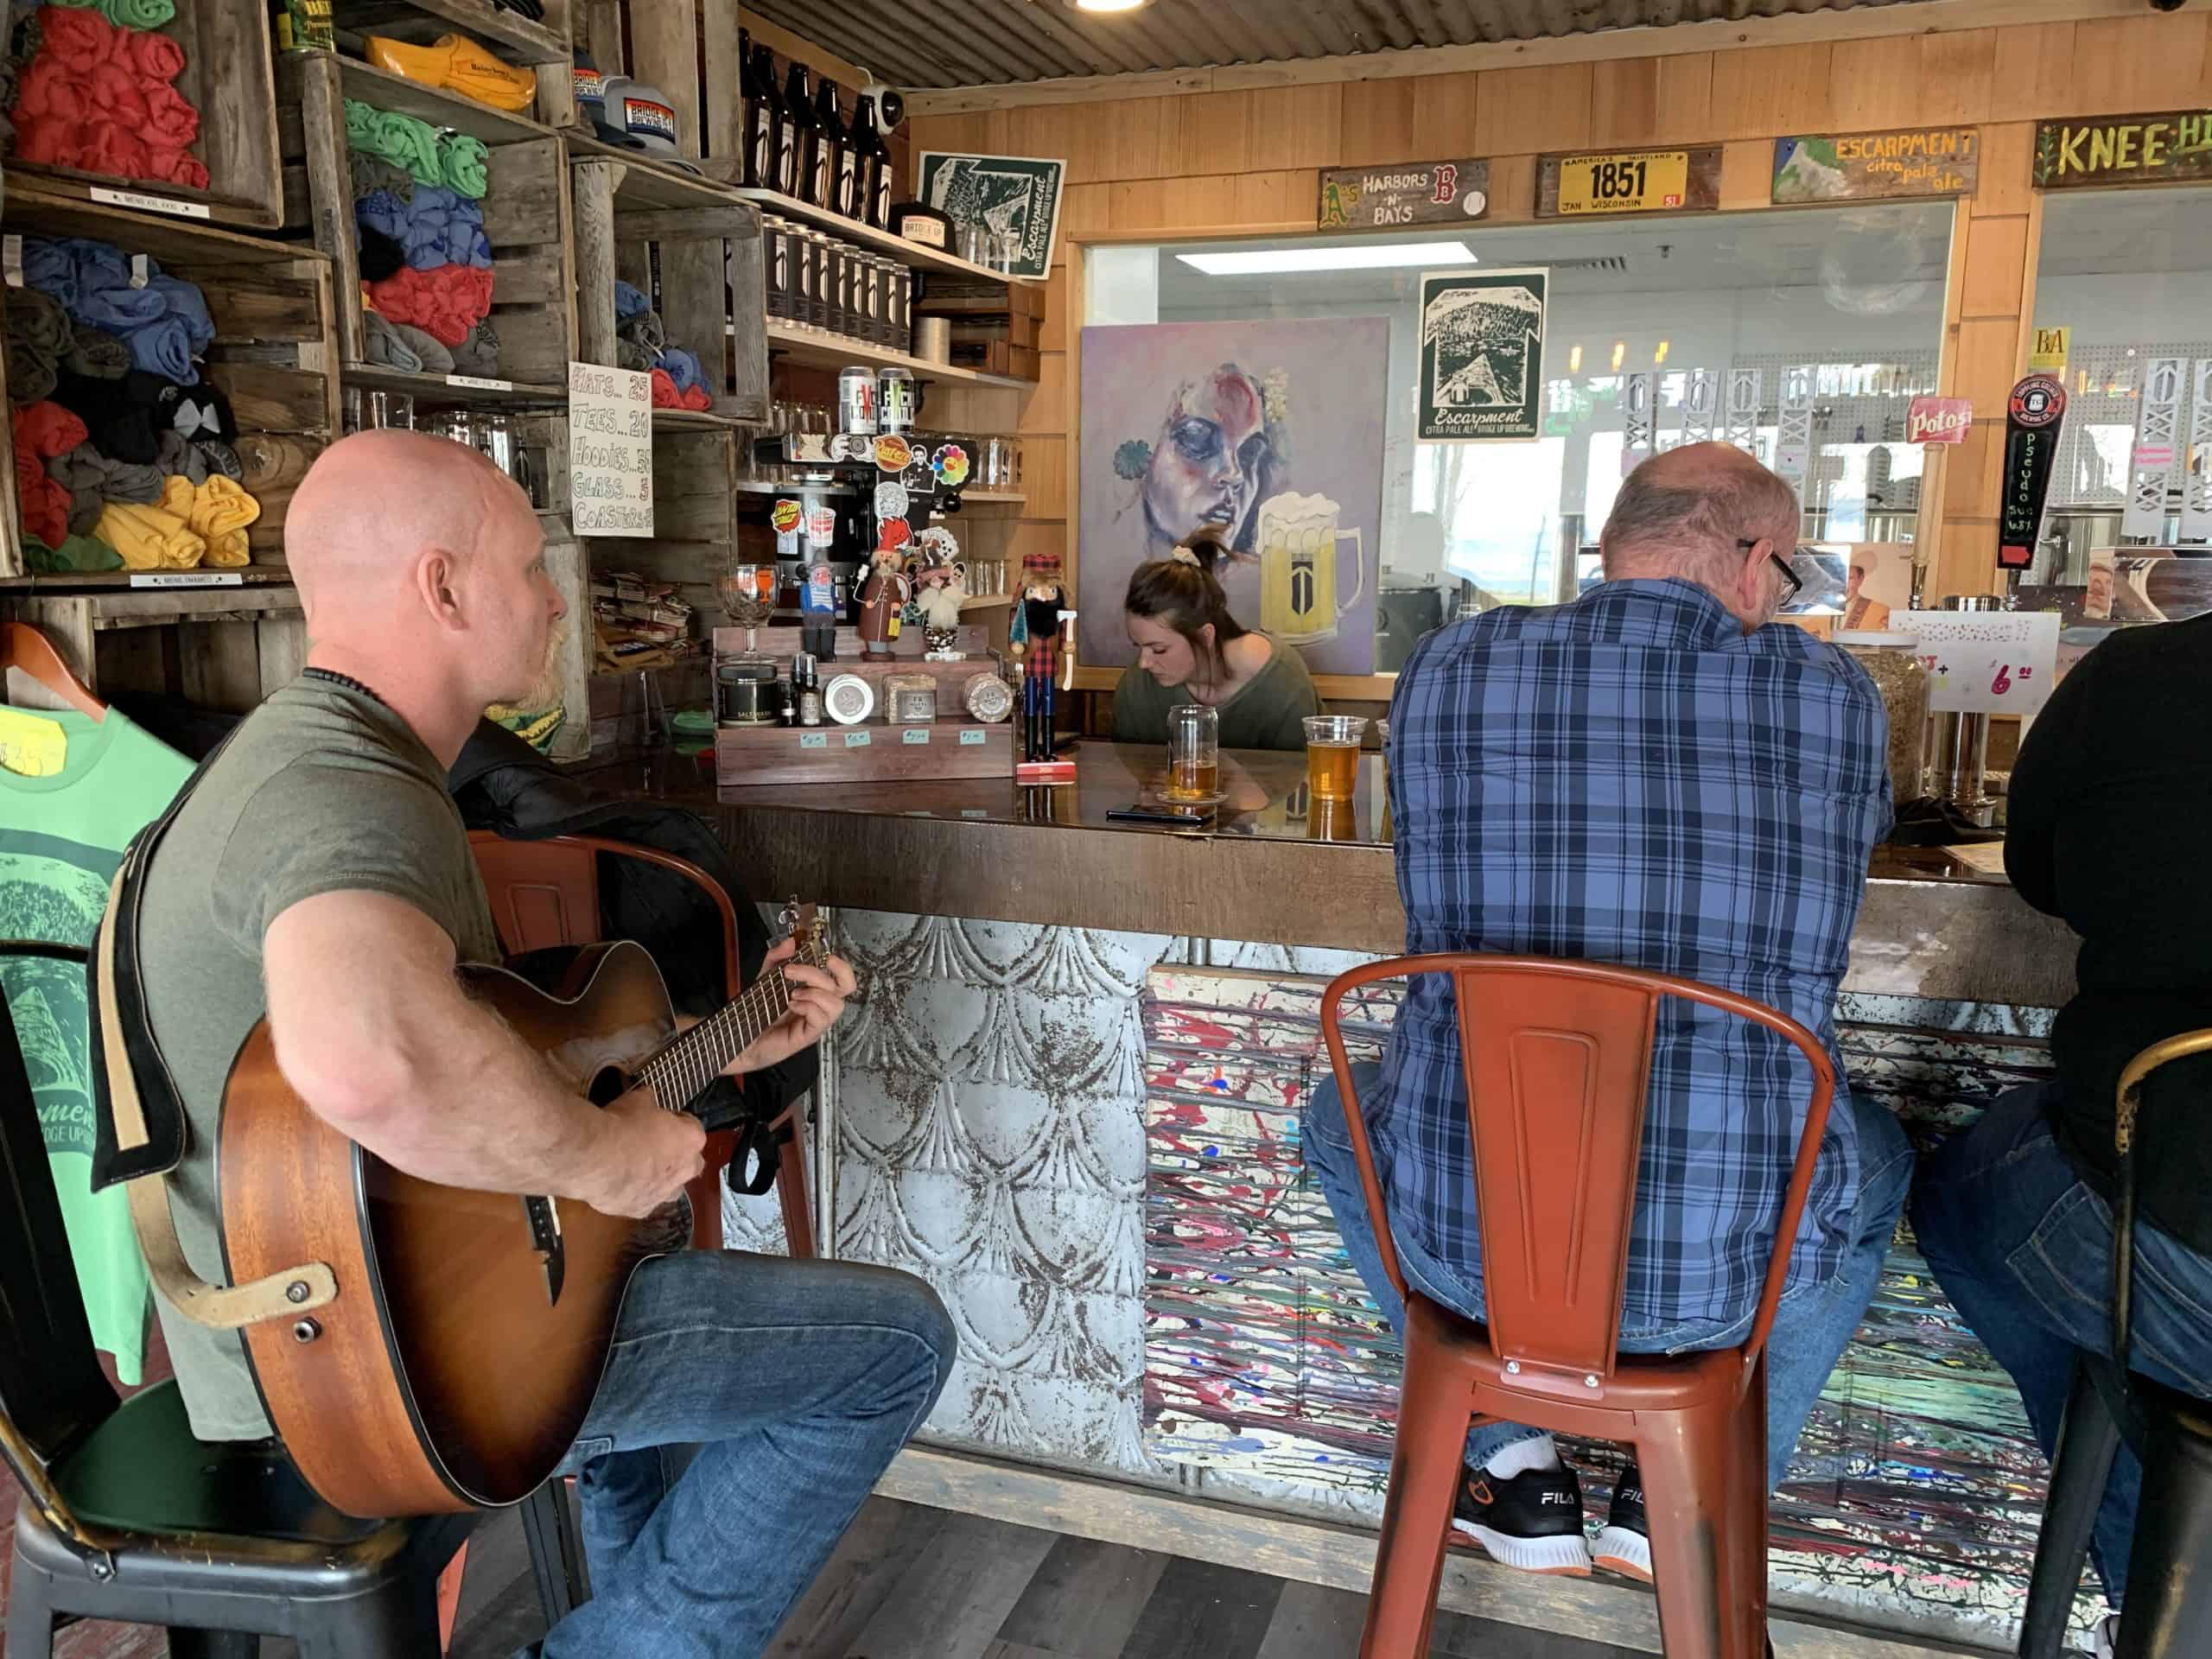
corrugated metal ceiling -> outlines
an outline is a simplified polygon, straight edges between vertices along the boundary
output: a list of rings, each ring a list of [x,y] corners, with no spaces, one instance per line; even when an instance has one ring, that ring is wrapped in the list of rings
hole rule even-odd
[[[767,19],[899,86],[938,88],[1328,57],[1385,50],[1543,39],[1605,30],[1853,9],[1864,5],[1913,3],[1916,0],[1160,0],[1131,15],[1094,15],[1077,11],[1060,0],[752,0],[751,8]]]

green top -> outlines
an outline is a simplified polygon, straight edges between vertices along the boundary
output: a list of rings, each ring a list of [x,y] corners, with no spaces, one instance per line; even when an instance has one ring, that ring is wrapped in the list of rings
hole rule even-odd
[[[1303,750],[1305,743],[1302,719],[1323,712],[1311,676],[1298,653],[1265,635],[1272,654],[1262,669],[1218,707],[1220,747],[1233,749]],[[1166,744],[1168,712],[1173,707],[1197,701],[1185,687],[1165,688],[1140,664],[1124,670],[1115,692],[1113,734],[1116,741]]]
[[[16,728],[49,721],[43,776],[0,771],[0,937],[90,946],[124,846],[142,827],[165,810],[193,766],[113,709],[99,722],[74,711],[10,710]],[[67,1236],[94,1343],[115,1356],[121,1381],[139,1382],[149,1280],[120,1185],[94,1194],[90,1183],[95,1132],[85,969],[71,963],[22,957],[0,964],[0,977],[32,1086]]]
[[[445,771],[404,721],[372,697],[324,680],[300,678],[253,710],[213,764],[166,836],[146,878],[142,927],[143,969],[155,1034],[186,1104],[191,1131],[187,1157],[168,1182],[180,1240],[193,1269],[212,1282],[225,1281],[214,1167],[222,1092],[238,1047],[266,1011],[261,953],[268,925],[295,903],[329,892],[386,893],[417,908],[449,932],[461,962],[499,962],[502,953],[462,821],[445,787]],[[199,1325],[156,1300],[194,1433],[201,1440],[258,1439],[270,1433],[238,1335]]]

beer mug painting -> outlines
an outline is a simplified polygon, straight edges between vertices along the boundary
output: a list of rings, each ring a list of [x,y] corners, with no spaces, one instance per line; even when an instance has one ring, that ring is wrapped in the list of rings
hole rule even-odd
[[[1339,530],[1339,505],[1324,495],[1285,493],[1268,499],[1259,506],[1257,537],[1262,599],[1261,629],[1287,645],[1306,646],[1337,638],[1340,617],[1360,601],[1365,583],[1361,531]],[[1351,542],[1351,589],[1349,596],[1338,597],[1338,544]]]

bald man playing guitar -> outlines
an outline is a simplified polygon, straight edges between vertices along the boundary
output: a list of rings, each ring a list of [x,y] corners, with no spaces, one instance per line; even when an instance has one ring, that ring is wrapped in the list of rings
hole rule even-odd
[[[548,576],[537,518],[515,484],[472,448],[426,435],[385,429],[348,436],[320,456],[289,504],[284,542],[313,641],[303,676],[257,708],[208,766],[153,852],[143,879],[138,948],[149,1019],[191,1124],[190,1149],[168,1185],[188,1264],[209,1282],[225,1282],[223,1211],[215,1178],[226,1086],[259,1042],[279,1092],[303,1105],[316,1132],[358,1151],[370,1185],[537,1197],[544,1217],[568,1214],[572,1251],[591,1217],[639,1217],[673,1204],[702,1167],[702,1126],[645,1084],[596,1105],[479,994],[461,970],[501,959],[498,938],[445,776],[486,705],[543,702],[563,606]],[[626,1278],[595,1395],[563,1466],[576,1477],[593,1596],[528,1651],[548,1659],[696,1659],[758,1655],[942,1389],[957,1350],[950,1319],[927,1285],[887,1268],[682,1250],[646,1261]],[[280,1396],[259,1387],[238,1332],[211,1329],[163,1303],[160,1311],[194,1433],[204,1440],[266,1437]],[[834,956],[794,961],[789,941],[770,954],[762,976],[781,976],[772,1021],[727,1068],[740,1077],[813,1043],[841,1013],[854,976]],[[678,1476],[669,1448],[702,1448]],[[493,1198],[502,1227],[522,1212]]]

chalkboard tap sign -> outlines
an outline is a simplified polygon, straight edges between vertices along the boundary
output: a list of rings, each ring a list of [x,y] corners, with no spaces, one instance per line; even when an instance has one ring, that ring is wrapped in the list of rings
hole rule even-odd
[[[2022,570],[2032,565],[2066,405],[2066,392],[2059,380],[2047,374],[2031,374],[2017,383],[2009,397],[2000,510],[1999,568]]]

